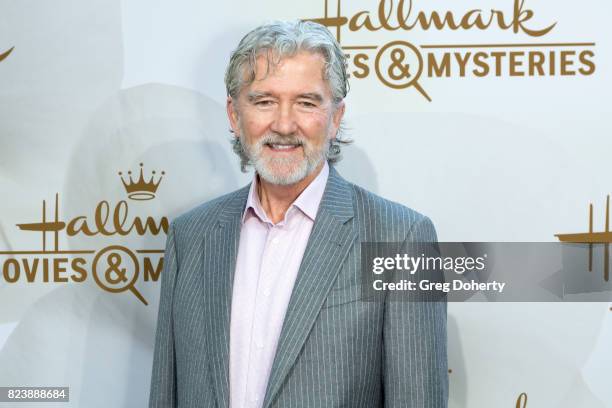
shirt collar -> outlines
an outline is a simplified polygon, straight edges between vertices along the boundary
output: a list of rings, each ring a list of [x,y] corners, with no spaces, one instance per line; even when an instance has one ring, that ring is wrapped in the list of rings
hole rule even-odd
[[[295,206],[313,221],[315,220],[319,205],[323,195],[329,174],[329,166],[326,160],[323,167],[319,173],[315,178],[294,201],[288,209],[287,213]],[[257,191],[258,178],[256,173],[250,187],[245,209],[242,216],[243,224],[247,216],[251,211],[263,222],[271,222],[262,207]]]

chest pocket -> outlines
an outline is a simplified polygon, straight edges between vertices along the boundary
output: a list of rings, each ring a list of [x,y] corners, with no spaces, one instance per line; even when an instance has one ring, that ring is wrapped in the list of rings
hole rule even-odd
[[[330,292],[323,305],[322,308],[327,308],[353,302],[360,301],[361,299],[361,287],[357,285],[352,286],[337,290],[332,289]]]
[[[353,245],[341,268],[337,275],[336,280],[330,291],[322,308],[326,308],[359,301],[361,298],[361,278],[360,255],[361,249],[358,242]]]

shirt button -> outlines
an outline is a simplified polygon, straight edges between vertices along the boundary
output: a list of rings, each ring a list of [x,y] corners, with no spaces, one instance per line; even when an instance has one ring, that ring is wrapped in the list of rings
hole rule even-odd
[[[269,297],[271,293],[270,290],[266,289],[263,293],[265,297]]]
[[[256,347],[259,349],[263,349],[264,345],[263,347],[263,343],[259,342],[257,344],[256,342]]]
[[[272,239],[272,243],[277,244],[279,242],[279,238],[277,237],[276,237]]]

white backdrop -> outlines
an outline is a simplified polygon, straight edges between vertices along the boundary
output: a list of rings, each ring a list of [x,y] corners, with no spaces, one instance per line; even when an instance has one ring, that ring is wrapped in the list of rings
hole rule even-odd
[[[18,229],[17,224],[41,222],[42,200],[46,201],[47,219],[53,218],[55,193],[59,193],[59,215],[66,221],[82,215],[93,221],[95,206],[105,199],[113,208],[121,199],[129,203],[129,217],[172,218],[197,204],[246,184],[251,176],[242,174],[229,145],[223,76],[229,53],[248,30],[270,19],[323,18],[326,1],[206,2],[191,0],[89,0],[18,1],[0,0],[0,53],[15,47],[0,65],[0,251],[41,251],[41,234]],[[501,75],[460,77],[454,64],[451,77],[418,79],[433,101],[429,102],[413,87],[397,90],[384,85],[373,72],[376,50],[370,50],[370,75],[364,79],[352,78],[345,118],[353,141],[338,168],[343,176],[377,193],[431,216],[441,241],[555,241],[554,233],[586,231],[588,203],[595,203],[595,230],[602,230],[605,196],[612,192],[612,129],[608,94],[612,88],[611,4],[602,0],[568,1],[525,0],[524,6],[535,13],[525,26],[541,28],[558,23],[542,38],[491,27],[486,30],[351,30],[342,26],[342,46],[379,46],[398,40],[409,41],[427,55],[422,45],[493,44],[532,44],[502,50],[553,50],[559,59],[561,50],[592,50],[595,71],[592,75],[511,77],[505,68]],[[40,274],[29,283],[23,270],[14,284],[0,274],[0,385],[70,385],[70,407],[131,407],[147,405],[159,282],[138,280],[135,285],[148,307],[129,292],[111,293],[101,290],[92,277],[89,257],[85,282],[46,283]],[[612,407],[608,370],[612,363],[612,315],[609,304],[473,304],[449,304],[450,407],[514,407],[519,393],[528,393],[528,407]],[[58,239],[62,251],[99,250],[109,245],[152,250],[163,248],[166,234],[71,236],[62,231]],[[139,202],[127,199],[118,172],[137,171],[141,162],[146,176],[165,173],[154,200]],[[452,10],[458,17],[470,9],[499,9],[511,16],[513,0],[412,1],[413,11]],[[349,17],[365,9],[375,16],[379,1],[343,1],[342,14]],[[0,260],[42,258],[47,255],[3,254]],[[329,16],[337,11],[337,0],[327,0]],[[592,45],[542,46],[537,44],[596,43]],[[47,250],[53,246],[53,233],[46,236]],[[466,53],[467,49],[453,48],[450,52]],[[346,49],[353,56],[360,50]]]

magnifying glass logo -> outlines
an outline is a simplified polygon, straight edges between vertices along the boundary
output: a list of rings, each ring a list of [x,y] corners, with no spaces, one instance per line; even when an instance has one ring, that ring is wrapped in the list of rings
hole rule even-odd
[[[399,40],[388,43],[380,49],[376,57],[375,64],[376,73],[380,81],[391,88],[398,89],[404,89],[413,86],[431,103],[432,100],[423,88],[418,81],[423,71],[423,59],[418,48],[408,42]]]
[[[93,262],[93,277],[97,284],[104,290],[114,293],[119,293],[128,290],[134,294],[143,304],[148,305],[148,303],[134,285],[139,275],[139,263],[134,253],[126,247],[114,245],[104,248],[95,255]],[[131,263],[131,267],[125,267],[127,262]]]

